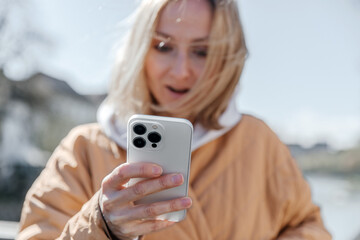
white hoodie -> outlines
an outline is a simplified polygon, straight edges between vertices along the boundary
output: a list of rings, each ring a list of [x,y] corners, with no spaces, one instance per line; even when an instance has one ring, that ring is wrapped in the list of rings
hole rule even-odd
[[[201,124],[196,124],[194,127],[193,139],[192,144],[192,151],[221,136],[227,132],[232,128],[240,121],[241,117],[241,113],[237,110],[235,101],[237,94],[236,90],[231,99],[227,108],[224,112],[220,117],[219,122],[223,128],[219,130],[208,130],[204,128]],[[117,143],[121,147],[126,150],[127,144],[127,126],[121,122],[117,120],[115,116],[115,112],[114,108],[110,105],[102,103],[99,108],[97,114],[97,119],[102,129],[108,137]]]

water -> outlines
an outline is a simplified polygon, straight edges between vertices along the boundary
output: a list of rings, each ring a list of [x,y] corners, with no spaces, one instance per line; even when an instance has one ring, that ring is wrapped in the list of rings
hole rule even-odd
[[[354,187],[354,183],[342,178],[320,175],[305,175],[312,189],[314,202],[320,206],[325,225],[332,235],[334,240],[353,240],[360,232],[360,190],[358,187]]]

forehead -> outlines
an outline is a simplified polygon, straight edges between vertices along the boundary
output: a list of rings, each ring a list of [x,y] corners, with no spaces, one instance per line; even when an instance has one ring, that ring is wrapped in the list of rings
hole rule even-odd
[[[184,40],[191,41],[197,39],[204,38],[208,37],[210,32],[212,20],[212,9],[210,3],[206,0],[179,0],[177,1],[172,1],[164,8],[160,14],[158,24],[156,28],[156,31],[167,35],[176,40]]]

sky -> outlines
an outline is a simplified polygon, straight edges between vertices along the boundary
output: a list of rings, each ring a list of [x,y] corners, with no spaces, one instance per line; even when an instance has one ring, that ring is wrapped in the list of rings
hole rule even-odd
[[[360,0],[238,0],[249,54],[240,82],[241,88],[237,103],[240,111],[251,114],[262,119],[287,143],[298,143],[308,147],[318,142],[326,142],[336,149],[350,148],[360,142]],[[129,25],[127,20],[139,1],[127,0],[29,0],[32,14],[31,21],[34,26],[51,41],[51,49],[36,52],[39,70],[57,78],[65,80],[80,93],[102,93],[106,92],[116,45]],[[13,71],[13,75],[20,71]]]

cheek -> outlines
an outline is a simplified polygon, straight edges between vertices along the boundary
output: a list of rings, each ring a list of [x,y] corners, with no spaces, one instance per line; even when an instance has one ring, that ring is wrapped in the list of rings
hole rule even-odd
[[[159,57],[155,54],[150,51],[145,60],[145,65],[144,63],[146,78],[146,82],[149,89],[155,98],[158,98],[161,93],[161,82],[164,77],[164,69],[163,65],[160,60],[159,62]]]
[[[194,74],[194,80],[195,82],[199,80],[204,73],[205,69],[205,59],[196,59],[191,61],[192,71]]]
[[[194,70],[194,71],[197,76],[197,80],[204,72],[205,68],[205,64],[198,64],[200,65],[195,65]]]
[[[157,56],[154,53],[150,52],[146,58],[145,63],[145,69],[148,80],[149,81],[153,83],[156,82],[160,81],[165,72],[165,66],[162,60]]]
[[[151,81],[151,79],[153,79],[154,72],[155,70],[153,64],[154,66],[151,55],[150,54],[146,57],[144,66],[145,68],[145,72],[147,80],[147,81]]]

